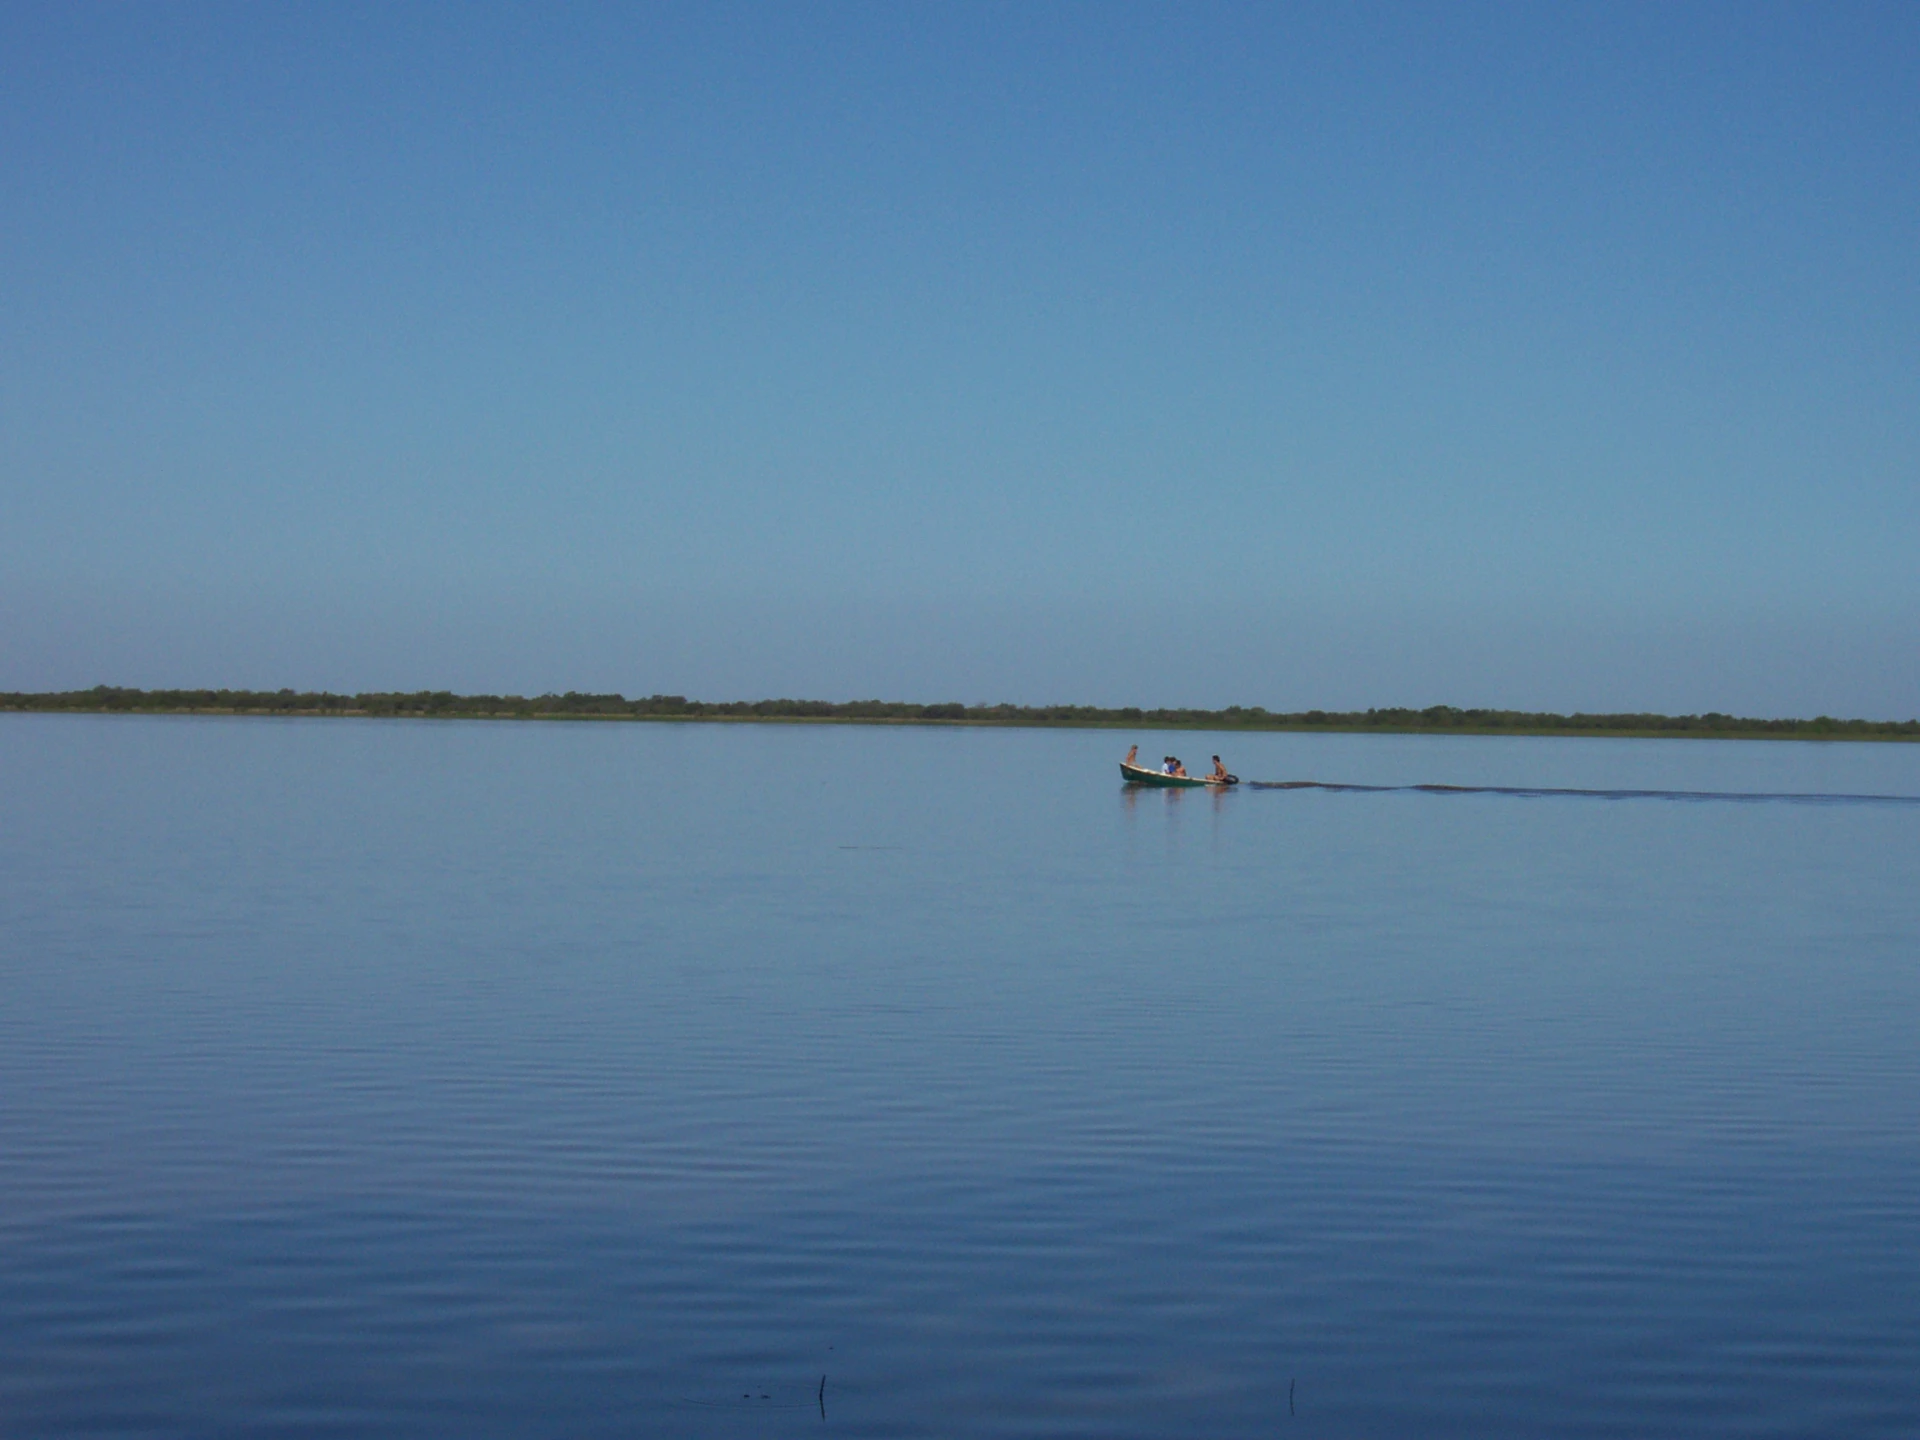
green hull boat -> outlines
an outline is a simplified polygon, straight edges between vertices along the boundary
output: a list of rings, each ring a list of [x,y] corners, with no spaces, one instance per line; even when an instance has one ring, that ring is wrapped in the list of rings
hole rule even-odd
[[[1201,777],[1167,775],[1163,772],[1128,764],[1123,761],[1120,766],[1125,781],[1130,784],[1171,788],[1197,788],[1233,784],[1233,780],[1222,781]]]

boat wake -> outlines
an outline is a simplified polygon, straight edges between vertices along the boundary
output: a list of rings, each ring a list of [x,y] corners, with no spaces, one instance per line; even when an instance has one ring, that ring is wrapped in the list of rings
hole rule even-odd
[[[1247,781],[1249,788],[1271,790],[1313,790],[1354,793],[1414,793],[1452,795],[1496,795],[1525,798],[1571,797],[1610,800],[1658,800],[1691,802],[1788,803],[1828,805],[1864,804],[1877,805],[1920,806],[1920,796],[1786,792],[1741,792],[1505,786],[1477,786],[1437,784],[1375,785],[1306,780],[1264,781]]]

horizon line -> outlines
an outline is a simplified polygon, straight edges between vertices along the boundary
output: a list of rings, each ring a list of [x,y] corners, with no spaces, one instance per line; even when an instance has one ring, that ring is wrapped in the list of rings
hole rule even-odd
[[[0,692],[0,710],[39,713],[150,713],[372,718],[682,721],[916,724],[1110,729],[1142,725],[1164,728],[1269,731],[1568,735],[1629,737],[1920,740],[1920,720],[1740,717],[1716,711],[1676,716],[1650,712],[1555,712],[1449,706],[1369,708],[1363,711],[1271,711],[1262,706],[1188,707],[981,704],[775,699],[711,702],[661,694],[631,699],[619,693],[547,692],[532,697],[420,690],[354,692],[182,688],[150,690],[102,685],[76,691]]]

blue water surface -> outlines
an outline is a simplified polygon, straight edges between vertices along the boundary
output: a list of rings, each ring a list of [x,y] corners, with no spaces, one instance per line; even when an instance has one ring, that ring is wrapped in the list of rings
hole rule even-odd
[[[1115,763],[1130,741],[1265,780],[1920,797],[1920,746],[1762,742],[1175,734],[880,727],[11,716],[0,730],[0,1436],[1914,1436],[1920,1412],[1920,805],[1470,794],[1124,790]]]

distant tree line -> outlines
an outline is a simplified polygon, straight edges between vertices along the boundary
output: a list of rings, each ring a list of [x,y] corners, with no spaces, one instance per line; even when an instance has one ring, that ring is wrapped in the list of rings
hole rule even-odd
[[[1024,726],[1127,726],[1218,729],[1654,735],[1759,736],[1920,740],[1920,720],[1761,719],[1710,712],[1699,715],[1548,713],[1441,706],[1340,711],[1273,712],[1257,706],[1226,709],[932,704],[872,700],[837,702],[783,699],[710,703],[667,694],[631,699],[618,694],[458,695],[445,691],[357,693],[223,690],[148,690],[99,686],[89,690],[33,694],[0,692],[0,709],[20,711],[119,712],[502,718],[554,718],[662,720],[724,719],[923,723]]]

